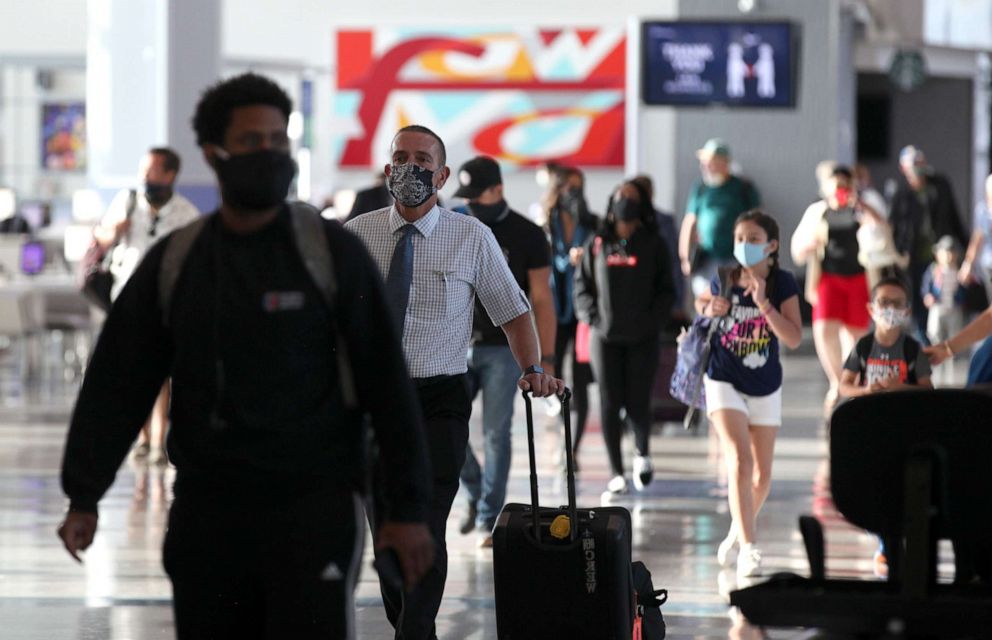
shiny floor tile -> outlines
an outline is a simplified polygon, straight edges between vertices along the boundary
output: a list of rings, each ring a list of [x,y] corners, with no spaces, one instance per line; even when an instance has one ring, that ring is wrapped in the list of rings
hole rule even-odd
[[[88,639],[153,639],[173,637],[169,584],[161,567],[161,547],[173,470],[127,462],[101,506],[100,533],[81,567],[62,551],[54,532],[66,504],[59,487],[58,469],[73,389],[5,397],[0,408],[0,637],[29,640]],[[651,441],[656,480],[644,491],[610,501],[630,508],[634,526],[633,555],[651,568],[657,588],[669,589],[669,601],[663,608],[670,638],[709,638],[794,637],[800,632],[784,630],[764,635],[729,608],[727,594],[736,587],[734,572],[720,569],[714,554],[730,523],[719,449],[710,432],[685,433],[679,425],[659,425]],[[759,518],[760,545],[764,552],[766,571],[808,572],[796,524],[799,514],[814,513],[827,525],[828,573],[871,579],[872,537],[845,524],[833,508],[826,488],[826,445],[819,413],[825,387],[815,357],[802,354],[786,359],[785,422],[777,445],[771,497]],[[440,639],[488,640],[496,638],[491,551],[477,549],[475,535],[461,536],[456,528],[465,508],[464,496],[458,496],[449,525],[450,572],[438,624]],[[536,405],[541,502],[557,505],[565,501],[560,459],[560,422]],[[599,506],[609,473],[597,418],[592,418],[579,459],[578,498],[581,506]],[[360,638],[391,638],[379,599],[377,583],[367,558],[356,596]],[[514,420],[514,460],[509,489],[509,501],[529,501],[523,406],[518,406]],[[478,405],[472,427],[472,442],[481,440]]]

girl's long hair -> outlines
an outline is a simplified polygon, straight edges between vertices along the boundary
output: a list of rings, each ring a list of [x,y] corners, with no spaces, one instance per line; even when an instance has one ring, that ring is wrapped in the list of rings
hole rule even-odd
[[[571,172],[571,168],[557,163],[550,162],[546,164],[546,168],[548,175],[548,183],[539,201],[543,210],[544,218],[544,224],[546,232],[551,233],[551,219],[558,206],[561,189],[566,182]]]

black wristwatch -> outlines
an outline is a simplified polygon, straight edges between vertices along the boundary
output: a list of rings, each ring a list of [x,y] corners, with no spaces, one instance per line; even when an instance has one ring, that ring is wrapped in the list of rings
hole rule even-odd
[[[538,374],[543,374],[544,370],[541,366],[537,365],[531,365],[524,370],[523,375]]]

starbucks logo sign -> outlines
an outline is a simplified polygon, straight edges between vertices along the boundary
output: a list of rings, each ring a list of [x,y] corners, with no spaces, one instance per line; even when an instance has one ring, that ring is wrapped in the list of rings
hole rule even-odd
[[[895,86],[904,91],[911,91],[916,89],[924,83],[927,77],[925,60],[921,52],[913,50],[898,50],[895,55],[890,66],[889,75],[890,80]]]

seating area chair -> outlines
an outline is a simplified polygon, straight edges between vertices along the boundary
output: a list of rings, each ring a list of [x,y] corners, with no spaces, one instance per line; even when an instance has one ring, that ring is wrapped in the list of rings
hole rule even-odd
[[[853,524],[885,538],[890,575],[887,582],[826,578],[822,526],[810,516],[799,519],[811,568],[810,578],[778,573],[766,583],[732,592],[730,600],[752,624],[771,627],[810,627],[867,637],[878,636],[960,638],[992,638],[992,471],[992,395],[971,390],[943,389],[886,393],[853,399],[838,406],[831,419],[830,458],[832,493],[837,509]],[[939,539],[951,539],[955,546],[957,574],[954,584],[937,584],[937,544]],[[985,578],[984,583],[973,580],[974,571]]]
[[[64,382],[75,381],[81,378],[88,358],[93,340],[94,324],[90,303],[76,291],[68,292],[53,291],[44,293],[44,308],[43,323],[45,331],[46,349],[46,369],[45,376],[51,382]]]
[[[0,287],[0,336],[5,336],[9,341],[7,351],[16,353],[18,360],[16,366],[17,374],[22,386],[38,373],[36,340],[41,327],[41,310],[37,296],[28,291],[7,289]]]

